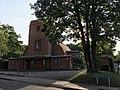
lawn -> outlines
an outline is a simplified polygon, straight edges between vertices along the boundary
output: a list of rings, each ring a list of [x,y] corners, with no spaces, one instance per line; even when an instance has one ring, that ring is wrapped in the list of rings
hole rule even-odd
[[[97,85],[96,84],[96,78],[94,77],[94,73],[89,73],[85,72],[83,73],[78,73],[74,75],[70,78],[70,82],[75,83],[89,84]],[[110,78],[111,84],[110,86],[115,87],[120,87],[120,74],[113,73],[113,72],[99,71],[100,74],[105,74],[112,75],[111,80]],[[106,78],[100,77],[99,80],[99,85],[108,86],[109,84],[108,83],[108,79]]]

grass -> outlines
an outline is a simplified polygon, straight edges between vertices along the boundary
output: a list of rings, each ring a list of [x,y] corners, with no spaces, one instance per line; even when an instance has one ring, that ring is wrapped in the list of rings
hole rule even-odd
[[[96,78],[94,77],[94,73],[89,73],[85,72],[81,73],[80,72],[74,75],[70,78],[70,82],[75,83],[89,84],[96,85]],[[106,74],[111,74],[112,76],[111,80],[110,78],[111,84],[111,86],[114,87],[120,87],[120,74],[117,74],[113,72],[99,71],[99,73]],[[106,78],[99,78],[99,85],[108,86],[108,79]]]

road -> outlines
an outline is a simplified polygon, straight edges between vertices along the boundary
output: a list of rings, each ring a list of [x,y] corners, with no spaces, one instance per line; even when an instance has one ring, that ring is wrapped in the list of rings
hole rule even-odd
[[[34,85],[28,83],[13,81],[0,79],[0,90],[63,90],[63,89],[51,87],[47,87]]]
[[[12,72],[13,71],[9,72],[9,73],[15,73],[14,74],[10,75],[9,76],[8,73],[8,72],[4,71],[4,73],[6,73],[7,73],[7,74],[6,74],[2,74],[3,72],[1,72],[0,77],[0,90],[101,90],[105,89],[103,90],[108,90],[108,88],[108,87],[99,86],[98,88],[98,86],[77,84],[71,83],[68,81],[62,81],[58,80],[46,79],[42,78],[32,77],[26,76],[28,77],[22,76],[23,77],[19,76],[13,75],[18,73],[14,72],[16,73]],[[52,74],[57,73],[58,76],[58,73],[62,73],[64,72],[62,71],[63,72],[59,71],[61,72],[44,72],[44,74],[48,74],[48,73]],[[32,72],[30,73],[32,74],[28,73],[32,76],[39,75],[39,72]],[[109,90],[120,90],[120,88],[116,88],[110,87],[110,89]],[[25,74],[25,72],[21,72],[19,73]],[[84,71],[86,70],[82,70],[80,71]],[[66,73],[68,72],[69,75],[69,71],[66,72]]]
[[[13,75],[20,75],[25,76],[29,77],[27,76],[31,77],[42,78],[49,79],[62,80],[67,80],[73,75],[78,72],[82,72],[79,70],[68,70],[64,71],[40,71],[32,72],[28,71],[30,72],[27,72],[23,71],[25,72],[15,71],[0,71],[0,73],[8,74]]]
[[[70,85],[70,88],[66,87],[68,88],[64,87],[66,88],[63,87],[69,83],[68,81],[63,81],[65,80],[67,80],[74,74],[80,72],[87,71],[85,70],[68,70],[64,71],[40,71],[30,72],[32,71],[27,72],[13,71],[0,71],[0,90],[76,90],[74,89],[70,89],[71,87]],[[78,87],[79,88],[78,84],[77,86],[75,84],[75,88]],[[55,88],[58,87],[64,88],[65,89]],[[62,81],[58,81],[60,80],[64,80]],[[74,85],[71,86],[74,87]],[[48,87],[45,86],[50,86]],[[37,85],[39,86],[36,86]]]

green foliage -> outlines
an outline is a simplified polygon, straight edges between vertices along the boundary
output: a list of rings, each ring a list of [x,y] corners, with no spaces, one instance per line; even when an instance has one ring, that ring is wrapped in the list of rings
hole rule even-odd
[[[84,58],[83,60],[81,55],[80,57],[76,57],[73,62],[73,67],[75,68],[84,69],[85,67],[85,63]]]
[[[55,40],[57,42],[62,39],[61,38],[64,40],[62,33],[65,32],[69,34],[68,36],[67,34],[67,39],[70,38],[77,38],[77,41],[79,37],[80,38],[79,26],[78,21],[78,17],[80,17],[82,22],[86,23],[87,22],[86,19],[90,20],[89,21],[89,28],[94,29],[94,28],[97,30],[93,30],[93,34],[96,34],[96,39],[97,38],[102,39],[107,38],[112,39],[110,38],[114,38],[115,34],[117,38],[120,36],[120,32],[119,28],[120,28],[119,14],[120,10],[118,9],[120,6],[119,0],[114,1],[104,0],[97,1],[93,0],[82,0],[84,1],[76,0],[37,0],[37,2],[33,5],[30,6],[34,9],[35,9],[35,14],[37,18],[41,20],[44,24],[45,26],[45,30],[44,32],[49,36],[52,41]],[[100,33],[100,37],[97,37],[98,34],[99,35]],[[54,39],[53,36],[57,38]],[[101,36],[103,38],[100,38]],[[77,10],[79,11],[76,11]],[[80,16],[77,16],[78,15]],[[86,27],[85,28],[86,30]],[[92,33],[91,34],[92,36]]]
[[[75,33],[79,35],[78,27],[78,23],[77,25],[73,12],[74,10],[73,5],[71,1],[68,3],[67,4],[67,0],[45,0],[47,1],[43,0],[38,0],[34,5],[34,7],[32,4],[32,9],[33,7],[36,11],[35,14],[39,19],[43,21],[44,25],[44,30],[42,30],[46,32],[44,33],[48,35],[46,36],[49,36],[50,41],[53,42],[61,42],[66,39],[65,36],[67,37],[67,39],[69,38],[73,38],[73,36],[76,37],[76,35],[75,34],[71,34],[71,32],[69,32],[74,30]],[[70,35],[64,36],[62,34],[63,32],[65,32],[69,34]],[[66,29],[69,28],[68,30]]]
[[[120,61],[120,51],[118,51],[118,53],[115,57],[115,61]]]
[[[6,54],[8,50],[6,43],[7,45],[7,39],[6,39],[3,31],[1,27],[0,28],[0,58],[1,60],[2,56]]]
[[[108,42],[106,39],[103,41],[98,41],[97,44],[97,52],[98,56],[104,55],[115,56],[113,54],[115,50],[114,48],[116,44],[116,42],[114,41],[109,40]]]
[[[3,33],[4,39],[6,40],[1,40],[1,43],[3,43],[3,45],[7,48],[5,49],[3,47],[3,51],[4,50],[8,49],[7,50],[5,53],[1,54],[2,55],[1,58],[4,59],[13,58],[21,55],[22,54],[23,54],[24,49],[24,45],[22,45],[22,41],[17,40],[20,38],[20,35],[17,35],[16,32],[15,32],[13,27],[8,25],[1,25],[1,30]]]

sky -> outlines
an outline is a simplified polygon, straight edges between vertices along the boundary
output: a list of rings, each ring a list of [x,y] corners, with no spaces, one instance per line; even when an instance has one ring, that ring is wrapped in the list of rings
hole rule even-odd
[[[33,9],[32,11],[29,4],[31,3],[33,4],[37,1],[35,0],[0,0],[0,24],[8,24],[14,27],[16,33],[21,35],[21,36],[20,40],[23,41],[24,44],[27,45],[28,45],[28,38],[29,28],[29,24],[31,20],[35,20],[36,19],[35,15],[33,15],[31,14],[35,11]],[[119,50],[120,52],[120,42],[117,42],[116,48],[118,52]]]
[[[29,4],[32,3],[32,4],[36,2],[36,0],[0,0],[0,24],[9,24],[9,25],[14,27],[16,33],[21,35],[21,39],[19,40],[22,40],[24,44],[26,44],[27,46],[28,42],[28,37],[29,25],[30,21],[35,19],[37,18],[33,15],[31,14],[35,11],[33,9],[32,11]]]

